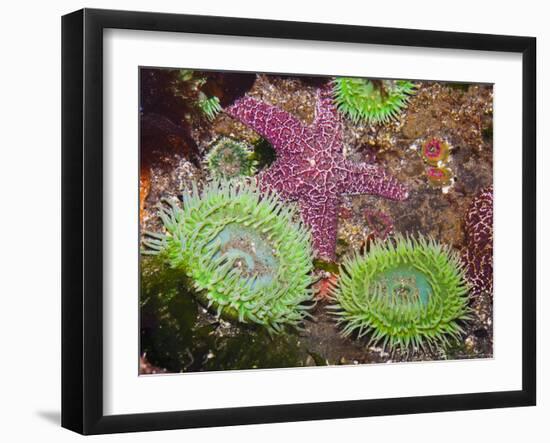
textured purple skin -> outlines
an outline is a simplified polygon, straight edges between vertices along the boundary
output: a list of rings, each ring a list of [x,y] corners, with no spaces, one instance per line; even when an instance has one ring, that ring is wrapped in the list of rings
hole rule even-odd
[[[277,159],[269,168],[258,175],[259,184],[263,190],[273,189],[284,199],[298,202],[303,221],[312,231],[314,247],[319,258],[334,261],[339,210],[342,195],[372,194],[395,200],[405,200],[408,195],[408,190],[381,167],[368,163],[354,164],[343,157],[343,139],[341,122],[331,96],[331,89],[329,85],[318,89],[314,121],[310,127],[294,116],[283,110],[250,97],[243,97],[226,109],[227,113],[251,128],[268,140],[276,151]]]
[[[478,295],[484,292],[492,294],[493,290],[493,187],[490,186],[479,193],[472,201],[465,218],[466,245],[462,252],[462,259],[466,269],[468,279],[472,286],[471,291],[472,295]]]

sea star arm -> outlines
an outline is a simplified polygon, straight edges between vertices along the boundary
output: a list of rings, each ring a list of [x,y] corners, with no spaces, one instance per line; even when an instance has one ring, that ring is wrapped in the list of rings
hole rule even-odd
[[[279,196],[286,200],[296,200],[299,198],[300,192],[299,186],[300,182],[292,177],[294,165],[288,165],[277,160],[271,167],[260,172],[256,177],[262,191],[275,190]]]
[[[346,195],[370,194],[379,196],[394,200],[405,200],[408,196],[408,191],[407,187],[397,181],[397,179],[391,175],[383,168],[377,165],[364,163],[356,164],[348,161],[344,161],[344,168],[341,168],[340,191]]]
[[[301,151],[303,147],[300,142],[307,129],[301,121],[289,113],[276,107],[250,97],[245,96],[239,99],[232,105],[225,109],[226,113],[257,132],[271,143],[276,152],[280,154],[290,153],[295,154]]]
[[[306,198],[300,201],[300,211],[303,222],[311,228],[313,246],[316,252],[317,257],[329,261],[334,261],[337,237],[337,222],[340,203],[339,198],[324,197],[312,199]]]
[[[331,84],[329,83],[317,90],[316,98],[315,117],[313,124],[315,131],[316,137],[321,143],[330,147],[330,149],[340,149],[342,140],[342,129],[339,115],[333,101]]]

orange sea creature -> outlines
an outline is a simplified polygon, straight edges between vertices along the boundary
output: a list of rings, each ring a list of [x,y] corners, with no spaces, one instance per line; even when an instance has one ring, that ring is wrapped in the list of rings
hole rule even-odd
[[[145,212],[145,201],[149,194],[151,186],[151,170],[148,166],[142,165],[140,172],[139,202],[139,212],[140,224],[143,224]]]
[[[314,286],[314,296],[315,300],[320,301],[327,301],[331,300],[332,296],[332,292],[338,280],[338,275],[327,271],[322,271],[322,275],[320,279]]]

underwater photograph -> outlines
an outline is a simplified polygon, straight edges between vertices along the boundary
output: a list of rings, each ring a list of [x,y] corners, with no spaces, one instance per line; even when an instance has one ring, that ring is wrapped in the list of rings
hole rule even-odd
[[[139,375],[213,371],[416,362],[493,358],[493,84],[428,80],[332,77],[148,67],[139,68],[139,108],[140,344]]]

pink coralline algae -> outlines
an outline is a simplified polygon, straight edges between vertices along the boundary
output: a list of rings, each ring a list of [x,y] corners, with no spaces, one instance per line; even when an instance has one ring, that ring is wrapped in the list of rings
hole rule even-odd
[[[315,114],[314,122],[309,126],[291,114],[276,107],[250,97],[243,97],[226,109],[227,113],[251,128],[267,139],[276,151],[277,159],[269,168],[258,175],[258,180],[264,192],[273,189],[284,199],[298,202],[303,221],[312,231],[314,247],[319,258],[331,261],[335,260],[338,216],[342,195],[372,194],[395,200],[405,200],[409,190],[379,166],[369,163],[354,163],[346,159],[343,154],[343,142],[342,125],[332,99],[330,86],[326,85],[317,91]]]
[[[365,212],[365,216],[368,225],[371,230],[372,238],[373,240],[376,239],[384,241],[393,233],[393,229],[394,227],[393,222],[389,215],[385,214],[384,212],[367,210]]]
[[[466,214],[465,221],[466,245],[462,252],[462,259],[466,269],[468,278],[472,287],[471,291],[472,295],[478,295],[484,292],[492,294],[493,288],[493,187],[491,186],[482,190],[473,200]]]

